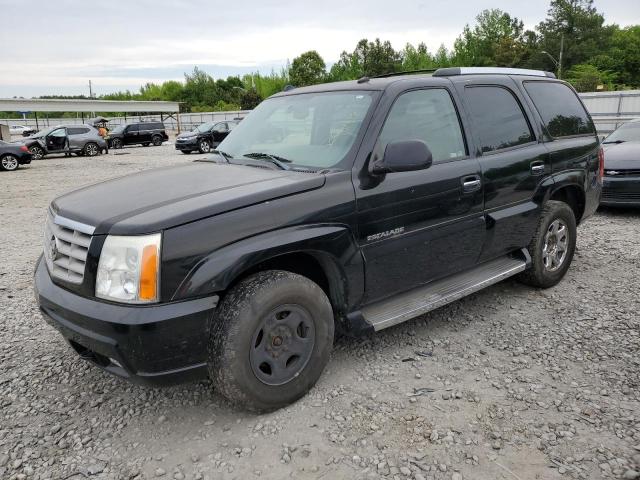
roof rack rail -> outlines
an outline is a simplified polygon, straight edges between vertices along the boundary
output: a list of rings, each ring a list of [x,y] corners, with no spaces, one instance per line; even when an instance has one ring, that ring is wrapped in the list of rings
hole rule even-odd
[[[496,67],[452,67],[437,69],[433,74],[433,76],[438,77],[463,75],[486,74],[520,75],[537,76],[551,78],[556,78],[555,73],[539,70],[514,68]]]
[[[427,73],[432,73],[438,70],[434,68],[435,69],[420,69],[408,71],[394,72],[378,75],[371,77],[374,78],[385,78],[412,74]]]

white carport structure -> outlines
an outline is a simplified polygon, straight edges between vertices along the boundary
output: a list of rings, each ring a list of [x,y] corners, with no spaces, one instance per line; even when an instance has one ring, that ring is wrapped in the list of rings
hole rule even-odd
[[[159,113],[162,121],[165,118],[174,118],[177,123],[178,132],[180,131],[179,102],[161,101],[131,101],[83,99],[0,99],[0,111],[13,112],[33,112],[38,126],[37,112],[80,112],[84,121],[84,113],[107,112],[123,112],[126,119],[126,113],[146,114],[153,113]]]

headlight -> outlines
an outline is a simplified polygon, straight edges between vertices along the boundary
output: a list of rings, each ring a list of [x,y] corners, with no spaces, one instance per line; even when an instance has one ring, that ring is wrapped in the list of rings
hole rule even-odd
[[[99,261],[95,291],[96,297],[128,303],[148,303],[157,301],[159,288],[159,262],[161,238],[160,234],[142,236],[108,236],[103,246]]]

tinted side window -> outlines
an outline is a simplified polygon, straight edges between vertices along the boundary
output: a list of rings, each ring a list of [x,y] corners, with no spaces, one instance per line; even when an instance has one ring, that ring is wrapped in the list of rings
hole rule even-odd
[[[466,155],[465,144],[457,113],[450,96],[446,90],[440,88],[411,91],[400,95],[393,105],[385,122],[376,147],[376,152],[381,156],[387,144],[392,141],[409,140],[422,140],[427,144],[432,153],[434,161],[458,158]]]
[[[555,82],[527,81],[524,86],[543,120],[551,137],[560,137],[595,133],[595,128],[589,116],[574,92],[564,84]]]
[[[158,123],[160,122],[156,123],[149,124],[149,129],[164,130],[164,126],[163,123]]]
[[[68,135],[80,135],[85,134],[89,132],[89,129],[85,128],[75,127],[70,127],[72,128],[67,128],[67,131]]]
[[[481,143],[481,152],[489,152],[528,143],[535,139],[519,103],[513,94],[505,88],[494,86],[475,86],[465,88],[465,94],[474,125]]]
[[[139,125],[137,124],[132,124],[127,127],[127,133],[131,133],[138,132],[139,130]]]

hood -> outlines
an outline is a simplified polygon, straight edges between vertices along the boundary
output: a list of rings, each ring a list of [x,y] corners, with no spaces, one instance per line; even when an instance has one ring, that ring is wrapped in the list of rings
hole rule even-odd
[[[605,169],[609,170],[614,169],[623,170],[627,169],[640,170],[640,142],[634,142],[630,141],[617,144],[604,144]]]
[[[324,175],[275,170],[240,165],[220,164],[209,162],[196,162],[186,165],[152,170],[115,179],[77,190],[59,197],[52,202],[52,208],[56,214],[96,227],[95,234],[143,234],[157,231],[251,205],[321,187],[325,181]]]
[[[196,136],[200,133],[199,132],[189,131],[187,132],[183,132],[176,136],[176,138],[183,138]]]

